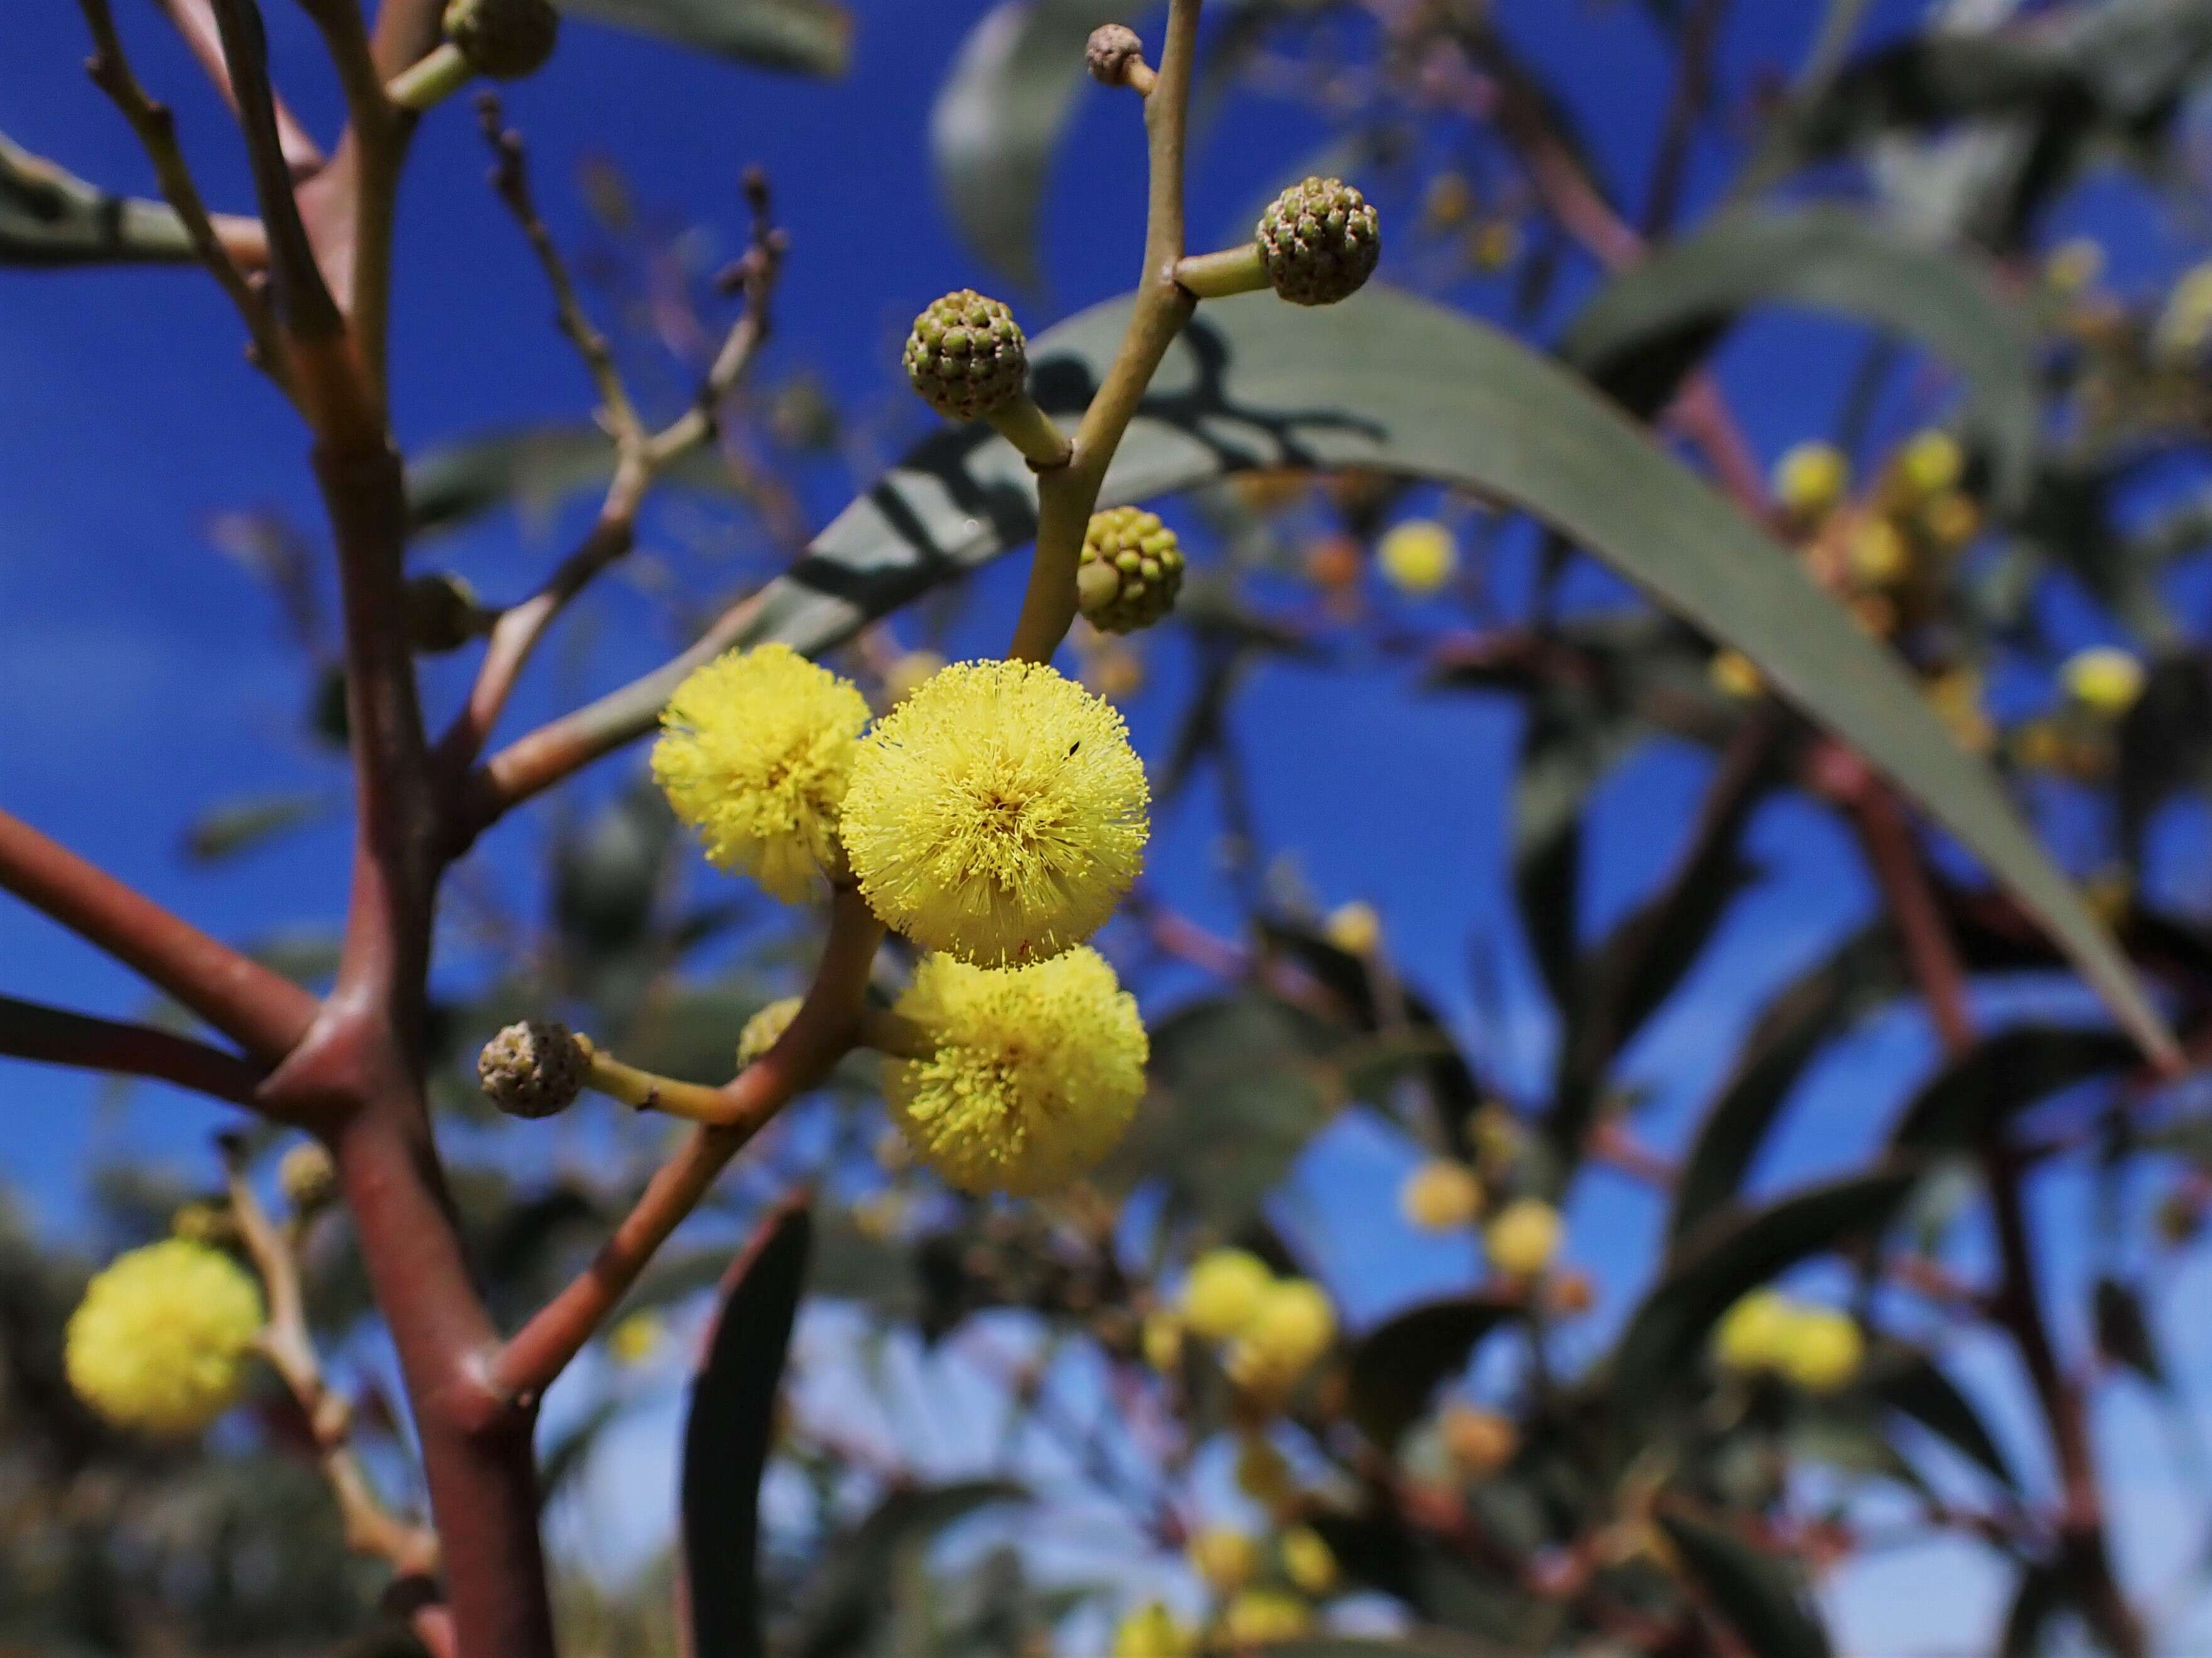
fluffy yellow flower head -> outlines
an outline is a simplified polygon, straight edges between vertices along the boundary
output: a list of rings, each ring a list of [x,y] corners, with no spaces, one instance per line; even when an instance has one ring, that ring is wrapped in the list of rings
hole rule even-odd
[[[1136,1005],[1103,959],[1086,946],[1019,969],[978,969],[942,955],[924,957],[896,1011],[923,1029],[936,1045],[933,1058],[896,1063],[886,1072],[885,1094],[893,1115],[919,1155],[951,1183],[966,1191],[1033,1194],[1063,1183],[1101,1158],[1122,1135],[1143,1093],[1149,1042]]]
[[[1900,451],[1897,459],[1899,477],[1913,492],[1925,498],[1954,488],[1964,473],[1966,456],[1959,440],[1948,432],[1930,428],[1916,434]]]
[[[1749,701],[1762,695],[1765,688],[1765,675],[1749,658],[1734,648],[1723,648],[1716,652],[1708,664],[1709,681],[1723,695],[1736,701]]]
[[[243,1385],[246,1359],[264,1320],[261,1294],[253,1278],[227,1254],[202,1244],[174,1237],[127,1253],[95,1277],[66,1327],[65,1369],[72,1388],[99,1414],[117,1425],[170,1437],[201,1430],[236,1401]]]
[[[1183,1320],[1192,1332],[1206,1339],[1220,1340],[1233,1337],[1252,1321],[1275,1279],[1268,1266],[1255,1256],[1241,1249],[1224,1248],[1209,1251],[1194,1261],[1182,1287],[1181,1306]]]
[[[1235,1596],[1224,1611],[1221,1622],[1222,1635],[1234,1646],[1243,1647],[1295,1638],[1312,1628],[1312,1611],[1301,1598],[1279,1589],[1250,1588]]]
[[[1728,1310],[1717,1327],[1714,1338],[1714,1354],[1723,1368],[1743,1375],[1778,1369],[1790,1336],[1796,1310],[1793,1303],[1778,1291],[1763,1288],[1743,1296]]]
[[[1775,464],[1771,486],[1780,504],[1792,514],[1807,519],[1817,518],[1833,509],[1849,487],[1850,469],[1847,457],[1832,444],[1808,440],[1792,446]]]
[[[1353,900],[1338,907],[1328,914],[1324,924],[1324,936],[1328,943],[1349,954],[1364,957],[1374,952],[1381,940],[1381,919],[1372,906],[1363,901]]]
[[[1158,1601],[1151,1601],[1125,1614],[1115,1627],[1110,1658],[1190,1658],[1196,1650],[1196,1635],[1176,1620],[1166,1606]]]
[[[1480,1185],[1471,1170],[1455,1159],[1437,1157],[1412,1170],[1400,1188],[1399,1199],[1401,1214],[1414,1229],[1428,1231],[1443,1231],[1467,1225],[1480,1214],[1484,1199]]]
[[[1517,1279],[1533,1278],[1544,1273],[1556,1255],[1561,1241],[1562,1223],[1556,1208],[1538,1199],[1523,1198],[1507,1206],[1487,1227],[1485,1235],[1486,1248],[1492,1265],[1501,1275]]]
[[[812,890],[818,867],[838,859],[837,817],[869,708],[857,688],[781,644],[769,644],[752,650],[729,653],[695,671],[678,686],[661,715],[662,733],[652,754],[652,773],[679,818],[698,833],[708,859],[725,869],[745,872],[771,895],[789,902],[803,899]]]
[[[2060,677],[2068,694],[2084,708],[2097,714],[2115,718],[2128,712],[2142,693],[2146,675],[2141,661],[2129,651],[2115,647],[2094,647],[2080,651],[2067,659],[2060,669]]]
[[[1384,535],[1377,549],[1378,562],[1387,580],[1401,591],[1412,596],[1425,596],[1438,591],[1449,580],[1457,566],[1458,552],[1455,540],[1446,526],[1432,519],[1415,519],[1399,524]]]
[[[1834,1393],[1849,1385],[1858,1375],[1864,1355],[1864,1339],[1856,1321],[1849,1315],[1831,1308],[1794,1309],[1788,1321],[1784,1346],[1779,1357],[1779,1369],[1790,1381],[1810,1394]]]
[[[1285,1576],[1295,1587],[1310,1595],[1325,1595],[1334,1587],[1338,1576],[1338,1563],[1325,1540],[1310,1527],[1300,1526],[1285,1532],[1279,1541],[1279,1552]]]
[[[756,1011],[742,1028],[736,1050],[736,1065],[740,1070],[763,1058],[786,1033],[803,1005],[803,997],[793,996],[774,1000]]]
[[[1224,1595],[1233,1594],[1251,1580],[1260,1564],[1257,1542],[1244,1532],[1217,1526],[1194,1534],[1187,1546],[1187,1557],[1194,1573],[1215,1593]]]
[[[1912,557],[1911,546],[1893,520],[1880,517],[1869,519],[1858,525],[1849,543],[1849,558],[1853,575],[1869,586],[1887,586],[1900,582],[1911,573]]]
[[[666,1333],[665,1321],[655,1311],[645,1310],[628,1315],[612,1327],[608,1336],[609,1351],[618,1364],[629,1367],[641,1365],[654,1357],[661,1350]]]
[[[1264,1394],[1286,1393],[1328,1349],[1335,1336],[1336,1324],[1333,1308],[1321,1285],[1302,1278],[1275,1281],[1267,1289],[1252,1316],[1237,1337],[1224,1359],[1224,1368],[1233,1382],[1249,1392]]]
[[[1103,924],[1138,875],[1147,834],[1148,785],[1121,717],[1106,702],[1044,665],[998,661],[957,664],[937,673],[879,722],[855,762],[844,809],[844,842],[866,898],[883,921],[921,945],[983,966],[1003,966],[1054,956],[1085,939]]]

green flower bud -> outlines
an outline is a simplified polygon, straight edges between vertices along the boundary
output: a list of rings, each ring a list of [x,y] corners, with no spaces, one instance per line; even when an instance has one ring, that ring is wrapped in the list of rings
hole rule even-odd
[[[1175,532],[1155,514],[1131,506],[1094,513],[1088,524],[1078,572],[1079,605],[1084,616],[1103,632],[1127,633],[1152,625],[1164,617],[1172,608],[1182,584],[1185,562]]]
[[[1259,221],[1255,232],[1268,282],[1281,298],[1299,305],[1323,305],[1340,301],[1358,290],[1375,270],[1380,253],[1379,222],[1360,191],[1339,179],[1311,177],[1280,194]]]
[[[548,60],[555,49],[560,18],[550,0],[449,0],[443,15],[444,33],[475,71],[495,79],[514,79],[532,74]]]
[[[1026,338],[1007,307],[969,288],[940,297],[917,317],[905,348],[903,363],[912,386],[927,404],[947,419],[965,422],[987,416],[1023,392],[1027,375]]]

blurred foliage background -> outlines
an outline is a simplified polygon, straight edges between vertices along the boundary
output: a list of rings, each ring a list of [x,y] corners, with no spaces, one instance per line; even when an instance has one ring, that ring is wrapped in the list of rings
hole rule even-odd
[[[909,1167],[859,1058],[793,1111],[732,1172],[556,1396],[544,1426],[550,1532],[570,1651],[612,1656],[678,1651],[674,1500],[623,1477],[624,1446],[694,1434],[729,1403],[747,1357],[715,1337],[716,1290],[740,1242],[772,1224],[781,1247],[732,1292],[804,1294],[761,1492],[760,1576],[774,1651],[950,1657],[1103,1652],[1143,1658],[1276,1643],[1285,1652],[1828,1653],[1839,1606],[1882,1655],[2203,1650],[2207,1501],[2201,1343],[2186,1330],[2212,1135],[2200,1090],[2157,1078],[2072,977],[2028,915],[1948,837],[1908,835],[1929,914],[1972,975],[1972,1029],[1927,1042],[1909,927],[1875,906],[1786,974],[1722,973],[1760,872],[1753,824],[1787,801],[1786,828],[1853,862],[1881,814],[1849,755],[1690,614],[1669,616],[1570,537],[1480,494],[1364,469],[1224,464],[1165,504],[1194,569],[1177,614],[1155,634],[1078,632],[1069,660],[1130,710],[1182,855],[1210,866],[1211,914],[1143,888],[1103,939],[1153,1029],[1152,1093],[1123,1151],[1095,1179],[1047,1202],[980,1203]],[[1283,155],[1282,180],[1323,172],[1358,182],[1382,207],[1383,282],[1492,318],[1654,424],[1659,443],[1712,477],[1911,672],[1961,752],[1985,764],[2087,897],[2194,1052],[2212,1009],[2207,350],[2212,350],[2212,238],[2204,214],[2212,9],[2191,0],[1823,9],[1808,58],[1747,64],[1729,0],[1562,7],[1594,29],[1635,26],[1662,42],[1671,73],[1646,188],[1632,197],[1578,134],[1575,61],[1528,51],[1510,0],[1244,0],[1208,8],[1201,118],[1246,118],[1256,97],[1329,134],[1319,153]],[[226,1237],[222,1194],[121,1157],[100,1170],[95,1225],[50,1236],[0,1209],[0,1649],[51,1654],[411,1651],[377,1569],[349,1557],[294,1406],[272,1378],[203,1442],[162,1449],[112,1434],[72,1400],[59,1371],[62,1326],[88,1273],[117,1249],[184,1228]],[[574,1272],[627,1208],[665,1145],[663,1125],[601,1102],[539,1128],[502,1121],[477,1093],[480,1043],[511,1019],[558,1014],[636,1065],[718,1079],[744,1021],[799,986],[813,925],[710,876],[630,759],[598,791],[545,807],[528,855],[465,865],[453,887],[434,1011],[441,1132],[494,1309],[510,1326]],[[1290,847],[1270,846],[1253,800],[1242,701],[1292,664],[1308,689],[1510,708],[1519,721],[1517,780],[1499,807],[1516,920],[1474,942],[1465,980],[1433,984],[1358,893],[1316,893]],[[836,393],[787,340],[710,452],[687,465],[620,572],[650,624],[678,644],[805,549],[825,481],[862,492],[917,428],[885,355],[879,396]],[[1122,11],[1078,0],[961,9],[930,160],[943,205],[980,267],[1036,310],[1058,161],[1088,100],[1080,44]],[[570,252],[632,377],[669,411],[719,337],[727,301],[697,215],[651,182],[596,163],[540,193],[573,190],[591,228]],[[317,531],[241,503],[210,526],[297,641],[312,751],[295,786],[211,803],[193,820],[189,855],[241,861],[341,811],[343,704]],[[610,451],[587,417],[462,434],[417,456],[418,568],[436,588],[442,540],[509,521],[527,528],[605,483]],[[344,1221],[303,1220],[310,1313],[334,1372],[356,1400],[373,1471],[396,1505],[420,1503],[402,1409]],[[818,0],[592,0],[573,9],[778,71],[836,76],[851,30],[912,25]],[[1752,318],[1784,377],[1801,329],[1808,355],[1850,355],[1847,389],[1825,428],[1760,454],[1731,418],[1707,361]],[[946,582],[872,624],[836,659],[885,705],[997,627],[1005,573]],[[1326,1343],[1280,1385],[1251,1386],[1235,1322],[1193,1295],[1194,1265],[1325,1285],[1335,1309]],[[1844,1583],[1872,1559],[1904,1558],[1882,1582],[1930,1598],[1960,1550],[2007,1587],[1970,1649],[1918,1638],[1909,1602],[1853,1612]],[[1629,1060],[1659,1016],[1714,1001],[1717,1084],[1692,1112],[1656,1121]],[[749,1485],[684,1480],[695,1600],[738,1592]],[[0,253],[58,258],[76,220],[0,149]],[[1841,1155],[1808,1157],[1792,1110],[1836,1054],[1867,1108]],[[327,973],[336,939],[305,911],[259,953],[305,982]],[[1695,774],[1690,811],[1622,787],[1655,751]],[[1578,1243],[1605,1205],[1642,1205],[1655,1218],[1643,1248]],[[2154,1515],[2114,1477],[2156,1460],[2172,1478]],[[569,635],[562,673],[595,683],[588,625]],[[1650,852],[1623,893],[1601,842]],[[1525,1234],[1556,1206],[1570,1218],[1563,1253]],[[836,190],[835,179],[779,178],[785,194]]]

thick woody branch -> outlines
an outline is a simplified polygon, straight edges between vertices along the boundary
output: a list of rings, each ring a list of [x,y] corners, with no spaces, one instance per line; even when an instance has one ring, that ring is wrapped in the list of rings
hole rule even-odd
[[[657,1172],[635,1205],[583,1272],[529,1321],[498,1355],[490,1366],[491,1384],[501,1395],[525,1404],[537,1399],[590,1339],[668,1237],[692,1212],[730,1159],[796,1095],[821,1079],[854,1043],[871,966],[884,931],[856,890],[847,887],[836,894],[830,934],[811,987],[790,1026],[772,1048],[720,1092],[726,1102],[723,1121],[696,1130],[678,1152]]]
[[[210,80],[236,114],[238,105],[210,0],[156,0]],[[273,104],[281,145],[290,176],[301,180],[319,171],[325,163],[321,149],[280,99]]]
[[[15,818],[0,811],[0,886],[135,970],[235,1042],[257,1060],[273,1065],[290,1051],[312,1023],[318,1004],[310,993],[202,932]]]
[[[248,1061],[198,1041],[139,1023],[113,1021],[0,995],[0,1054],[41,1062],[164,1081],[242,1106],[255,1107],[254,1093],[264,1073]]]

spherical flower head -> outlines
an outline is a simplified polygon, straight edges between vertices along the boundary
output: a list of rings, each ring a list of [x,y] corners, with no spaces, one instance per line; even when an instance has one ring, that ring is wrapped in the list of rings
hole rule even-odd
[[[1810,440],[1793,446],[1775,464],[1772,489],[1778,503],[1796,519],[1813,519],[1825,515],[1838,503],[1850,485],[1850,460],[1833,444]]]
[[[1715,1328],[1713,1351],[1722,1368],[1742,1376],[1778,1369],[1792,1331],[1796,1310],[1793,1303],[1778,1291],[1763,1288],[1743,1296],[1727,1311]]]
[[[477,1067],[483,1090],[504,1114],[527,1119],[547,1117],[567,1108],[578,1096],[588,1072],[588,1056],[573,1033],[559,1022],[528,1020],[503,1028],[481,1051]]]
[[[1410,597],[1424,597],[1437,592],[1449,582],[1456,569],[1458,556],[1456,540],[1446,526],[1432,519],[1413,519],[1397,525],[1384,535],[1377,549],[1378,563],[1387,580]]]
[[[1375,908],[1363,901],[1353,900],[1334,908],[1326,919],[1323,932],[1326,942],[1351,955],[1364,957],[1372,954],[1381,944],[1382,921]]]
[[[1025,337],[1006,306],[969,288],[941,296],[916,317],[904,349],[903,364],[913,389],[934,410],[947,419],[963,422],[981,418],[1000,409],[1024,392],[1028,367]]]
[[[243,1388],[246,1362],[264,1319],[260,1288],[230,1256],[203,1244],[173,1238],[127,1253],[94,1277],[66,1327],[64,1360],[70,1387],[101,1417],[118,1426],[168,1438],[199,1432],[234,1403]]]
[[[1122,85],[1130,65],[1142,58],[1142,42],[1135,32],[1121,23],[1108,23],[1095,29],[1086,40],[1085,67],[1093,79],[1106,86]]]
[[[1116,1625],[1109,1658],[1194,1658],[1197,1647],[1196,1633],[1180,1623],[1163,1603],[1152,1600],[1126,1613]]]
[[[1299,1526],[1285,1532],[1278,1546],[1285,1576],[1291,1584],[1306,1594],[1317,1596],[1328,1594],[1337,1583],[1339,1571],[1337,1560],[1323,1537],[1310,1527]]]
[[[1046,665],[1013,660],[956,664],[935,676],[878,724],[855,760],[843,810],[843,841],[863,893],[878,917],[923,947],[993,968],[1051,957],[1087,938],[1105,921],[1139,872],[1147,832],[1148,785],[1121,717],[1106,702]]]
[[[1169,615],[1181,588],[1185,563],[1176,535],[1157,514],[1133,507],[1121,507],[1093,514],[1087,525],[1078,571],[1078,604],[1083,616],[1103,632],[1124,634],[1150,626]]]
[[[1189,1330],[1206,1340],[1224,1340],[1237,1335],[1252,1321],[1275,1279],[1269,1267],[1255,1255],[1240,1249],[1224,1248],[1210,1251],[1194,1260],[1183,1284],[1181,1303],[1182,1315]]]
[[[1958,439],[1948,432],[1932,428],[1916,434],[1899,452],[1897,461],[1899,477],[1913,492],[1924,499],[1956,487],[1964,474],[1966,457]]]
[[[1225,1358],[1224,1368],[1232,1381],[1247,1392],[1263,1395],[1286,1393],[1328,1349],[1335,1336],[1335,1316],[1324,1290],[1309,1279],[1292,1278],[1276,1281],[1266,1290],[1249,1322],[1237,1334]]]
[[[858,688],[780,643],[725,654],[696,670],[679,685],[661,714],[662,732],[652,754],[652,771],[678,818],[699,834],[706,857],[720,868],[747,872],[770,895],[787,902],[801,901],[815,890],[820,869],[839,864],[838,814],[870,709]]]
[[[1559,1250],[1562,1236],[1562,1223],[1557,1209],[1537,1199],[1521,1199],[1507,1206],[1493,1218],[1485,1233],[1486,1248],[1492,1266],[1505,1278],[1524,1280],[1538,1278],[1550,1266]]]
[[[771,1049],[789,1028],[803,1005],[802,997],[792,996],[771,1002],[752,1015],[742,1029],[736,1051],[736,1064],[740,1070],[757,1061]]]
[[[981,969],[941,955],[924,957],[896,1011],[923,1029],[936,1047],[931,1059],[894,1063],[886,1072],[885,1094],[893,1115],[921,1157],[950,1183],[965,1191],[1034,1194],[1060,1186],[1103,1157],[1124,1133],[1144,1090],[1148,1041],[1133,999],[1121,989],[1111,968],[1093,950],[1081,948],[1019,969]]]
[[[1311,306],[1335,303],[1355,293],[1375,270],[1380,254],[1379,222],[1374,209],[1357,189],[1337,179],[1310,177],[1283,191],[1261,216],[1255,232],[1269,283],[1279,296],[1295,304]]]
[[[1911,549],[1896,524],[1884,516],[1865,519],[1851,535],[1849,545],[1849,558],[1853,575],[1863,585],[1873,587],[1890,586],[1911,574]]]
[[[1808,1393],[1821,1394],[1835,1393],[1848,1386],[1858,1375],[1864,1356],[1864,1339],[1856,1322],[1847,1314],[1827,1307],[1796,1309],[1789,1319],[1778,1364],[1784,1376]]]
[[[295,1212],[305,1213],[319,1209],[334,1196],[337,1182],[336,1167],[327,1149],[312,1139],[290,1147],[280,1160],[277,1173],[278,1187]]]
[[[2129,651],[2115,647],[2096,647],[2076,652],[2062,665],[2059,677],[2068,695],[2087,711],[2105,718],[2117,718],[2126,714],[2141,696],[2147,677],[2141,661]]]
[[[659,1351],[666,1334],[665,1322],[658,1313],[647,1309],[628,1315],[613,1326],[608,1334],[609,1352],[617,1363],[629,1368],[646,1363]]]
[[[1466,1477],[1477,1479],[1487,1478],[1510,1462],[1519,1448],[1518,1430],[1513,1421],[1499,1412],[1462,1403],[1454,1403],[1443,1411],[1438,1422],[1439,1436],[1446,1454]]]
[[[1231,1527],[1215,1527],[1195,1533],[1186,1547],[1187,1558],[1197,1576],[1218,1595],[1235,1594],[1255,1575],[1260,1564],[1259,1546],[1250,1535]]]
[[[1181,1364],[1183,1351],[1184,1326],[1182,1318],[1174,1312],[1156,1309],[1146,1316],[1141,1327],[1140,1347],[1146,1364],[1162,1375],[1171,1373]]]
[[[1731,700],[1747,701],[1762,695],[1766,686],[1764,674],[1747,656],[1730,647],[1717,651],[1708,664],[1709,677],[1715,689]]]
[[[560,17],[550,0],[449,0],[443,15],[443,30],[473,70],[493,78],[511,79],[532,75],[550,58],[556,44]]]
[[[1221,1628],[1224,1637],[1237,1649],[1297,1638],[1312,1628],[1312,1611],[1301,1597],[1279,1589],[1253,1588],[1239,1593],[1231,1599],[1222,1614]]]
[[[1437,1157],[1413,1170],[1401,1186],[1399,1199],[1401,1214],[1411,1226],[1423,1231],[1443,1231],[1468,1225],[1481,1212],[1483,1189],[1473,1172],[1457,1160]]]

